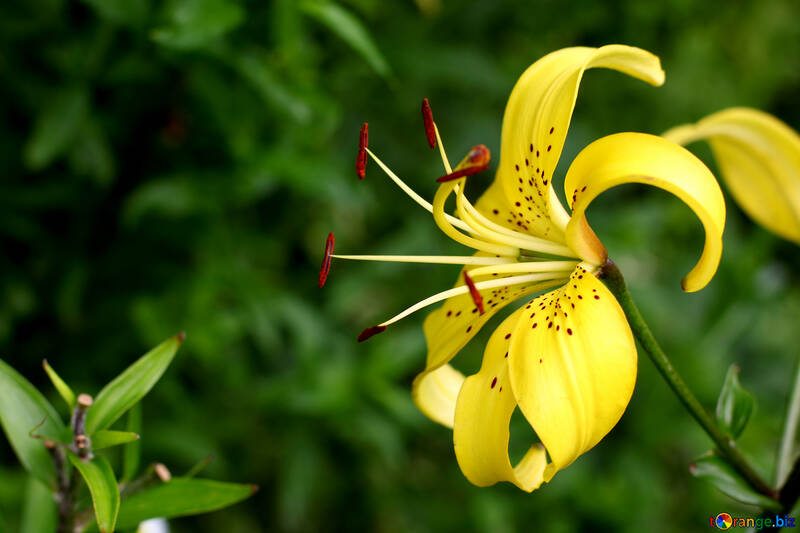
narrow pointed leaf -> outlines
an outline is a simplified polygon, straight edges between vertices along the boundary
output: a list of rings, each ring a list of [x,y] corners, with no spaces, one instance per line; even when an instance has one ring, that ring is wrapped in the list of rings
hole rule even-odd
[[[49,364],[47,360],[43,360],[43,365],[44,369],[58,393],[67,405],[71,412],[75,407],[76,401],[76,396],[69,386],[65,383]]]
[[[729,464],[713,452],[709,452],[692,463],[690,473],[696,477],[706,480],[722,492],[737,501],[767,509],[778,510],[781,506],[777,501],[754,491]]]
[[[33,387],[27,380],[0,359],[0,423],[10,443],[22,465],[37,478],[49,485],[54,485],[55,473],[52,460],[41,440],[31,437],[30,432],[38,425],[37,433],[44,435],[62,435],[65,430],[64,426],[56,411],[40,392]]]
[[[118,520],[119,529],[134,527],[140,522],[150,518],[159,517],[170,518],[204,513],[217,510],[234,504],[251,496],[258,488],[252,485],[228,483],[203,479],[174,478],[168,482],[135,494],[122,502]]]
[[[105,387],[101,390],[87,414],[86,425],[86,430],[89,435],[93,435],[97,431],[107,428],[145,396],[160,378],[172,360],[183,339],[183,335],[179,334],[168,339],[143,356]]]
[[[100,430],[94,434],[91,438],[92,449],[97,450],[130,443],[137,441],[140,437],[137,433],[125,431],[107,430]]]
[[[72,452],[68,452],[68,456],[72,464],[78,470],[88,486],[90,493],[97,523],[101,533],[109,533],[114,531],[115,526],[120,506],[120,494],[115,476],[108,460],[103,457],[96,457],[89,461],[80,458]]]
[[[137,440],[126,446],[123,451],[123,473],[122,482],[129,482],[136,476],[139,467],[141,455],[141,443]],[[142,427],[142,412],[141,403],[138,403],[129,411],[126,426],[127,431],[133,433],[140,434]]]
[[[754,397],[741,386],[738,377],[740,370],[737,365],[730,365],[716,407],[716,420],[721,429],[735,439],[739,437],[745,428],[754,409],[755,401]]]
[[[57,507],[52,490],[33,477],[29,477],[25,490],[25,494],[19,533],[55,533],[57,525]],[[0,527],[0,533],[4,530]]]
[[[306,2],[302,4],[302,8],[307,14],[321,23],[338,36],[363,57],[367,62],[380,76],[387,77],[390,73],[390,67],[368,32],[361,22],[349,12],[335,3],[325,1],[323,2]]]

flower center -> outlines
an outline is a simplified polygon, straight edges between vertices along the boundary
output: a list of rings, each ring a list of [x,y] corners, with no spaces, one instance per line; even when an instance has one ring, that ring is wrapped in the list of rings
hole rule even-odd
[[[392,318],[365,330],[359,337],[359,342],[385,330],[387,326],[423,308],[446,299],[469,293],[478,309],[483,314],[483,291],[518,285],[526,285],[550,281],[566,281],[578,262],[576,253],[563,244],[533,236],[493,222],[481,213],[465,196],[466,178],[488,169],[491,151],[484,145],[474,146],[453,170],[450,164],[426,98],[422,105],[422,114],[429,145],[433,148],[438,147],[446,174],[436,179],[440,184],[432,203],[427,202],[393,172],[368,148],[367,123],[362,127],[356,166],[357,175],[362,180],[365,174],[368,155],[398,187],[432,215],[437,226],[452,239],[474,250],[475,254],[470,256],[346,255],[333,255],[333,233],[327,240],[319,284],[323,286],[329,270],[332,258],[357,260],[455,264],[464,265],[464,284],[423,299]],[[445,204],[453,192],[456,198],[456,217],[445,212]]]

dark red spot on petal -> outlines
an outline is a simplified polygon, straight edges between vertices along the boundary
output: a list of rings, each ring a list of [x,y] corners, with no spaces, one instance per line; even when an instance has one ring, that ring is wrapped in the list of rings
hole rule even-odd
[[[567,328],[567,330],[566,330],[568,334],[568,335],[572,335],[573,333],[572,329],[571,328]]]
[[[511,335],[511,333],[507,333],[509,334],[506,334],[504,338],[507,340],[510,339]]]
[[[551,127],[549,131],[549,134],[552,134],[554,131],[554,127]]]
[[[335,241],[334,235],[331,231],[327,238],[325,247],[323,260],[319,276],[318,287],[323,287],[330,271]]]
[[[489,386],[493,389],[496,385],[497,381],[497,377],[494,377],[491,383],[491,386]]]

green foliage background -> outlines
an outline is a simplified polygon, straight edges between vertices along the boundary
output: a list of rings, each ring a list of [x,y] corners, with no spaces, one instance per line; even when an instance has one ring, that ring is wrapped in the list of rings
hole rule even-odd
[[[563,162],[600,135],[626,130],[657,132],[731,105],[759,106],[800,129],[800,6],[792,0],[731,1],[499,2],[342,0],[339,11],[324,2],[205,0],[10,0],[0,8],[0,269],[0,356],[53,396],[40,365],[45,356],[76,391],[93,393],[142,353],[176,331],[186,330],[188,339],[167,375],[144,402],[143,454],[181,473],[209,453],[217,456],[208,474],[218,479],[257,483],[262,490],[247,502],[215,514],[173,522],[174,531],[349,531],[410,532],[457,531],[690,531],[708,529],[708,516],[724,511],[754,515],[688,475],[688,464],[710,445],[644,358],[636,391],[622,422],[600,445],[531,496],[509,486],[475,489],[460,475],[453,453],[451,433],[419,415],[409,397],[410,382],[425,362],[420,313],[366,344],[355,343],[357,332],[453,282],[457,267],[336,263],[324,291],[315,286],[325,235],[335,230],[338,251],[366,253],[464,253],[439,233],[430,219],[370,164],[364,183],[353,174],[360,122],[370,121],[370,146],[424,196],[432,196],[439,158],[426,147],[419,111],[420,98],[429,96],[450,157],[457,159],[473,144],[485,143],[498,155],[502,112],[513,82],[534,59],[563,46],[620,43],[642,46],[660,56],[668,78],[664,88],[653,88],[613,72],[591,71],[584,80]],[[797,346],[800,286],[798,249],[756,227],[730,201],[723,262],[713,283],[699,294],[682,294],[678,280],[694,264],[702,244],[702,230],[687,208],[664,193],[633,186],[604,194],[590,212],[591,222],[620,266],[655,333],[705,405],[712,407],[730,362],[742,365],[742,381],[757,397],[758,409],[740,444],[769,476]],[[13,531],[20,514],[23,476],[6,442],[0,442],[0,515]],[[478,368],[484,333],[457,360],[468,373]],[[515,424],[514,453],[526,448],[525,424]],[[488,184],[489,174],[470,182],[475,195]]]

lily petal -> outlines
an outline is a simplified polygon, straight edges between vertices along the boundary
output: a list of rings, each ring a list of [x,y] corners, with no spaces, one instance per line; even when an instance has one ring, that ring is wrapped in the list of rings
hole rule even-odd
[[[565,286],[535,299],[512,333],[508,360],[510,380],[515,398],[522,412],[543,443],[552,462],[543,471],[543,480],[549,482],[556,472],[572,463],[576,458],[599,442],[618,422],[632,396],[637,370],[637,354],[633,337],[623,312],[613,295],[591,272],[588,264],[578,266]]]
[[[607,256],[606,250],[586,221],[585,210],[594,198],[607,189],[625,183],[641,183],[661,188],[677,196],[695,212],[705,228],[705,244],[700,260],[682,281],[682,288],[689,293],[700,290],[714,277],[722,252],[722,236],[725,220],[725,205],[721,190],[714,176],[700,160],[683,147],[657,136],[630,132],[606,136],[590,144],[574,160],[565,177],[566,198],[571,198],[573,215],[567,227],[567,243],[581,258],[595,265],[603,264]]]
[[[428,350],[425,370],[416,376],[412,386],[412,396],[419,409],[430,419],[452,428],[456,396],[464,377],[446,364],[454,357],[494,314],[520,297],[563,283],[562,280],[484,290],[479,291],[485,307],[485,312],[480,314],[470,294],[464,294],[447,299],[442,306],[428,315],[423,324]],[[455,287],[464,285],[463,270]],[[476,267],[464,269],[468,272]]]
[[[702,139],[709,141],[722,175],[733,196],[746,213],[758,223],[779,236],[800,244],[800,136],[790,127],[771,115],[751,108],[732,108],[712,114],[693,125],[678,126],[662,135],[666,138],[683,145]]]
[[[510,337],[526,308],[521,308],[508,317],[494,332],[488,341],[480,371],[465,380],[458,395],[454,424],[454,448],[460,468],[469,481],[478,486],[490,486],[499,481],[510,481],[522,489],[529,492],[539,487],[543,481],[543,475],[547,462],[544,447],[538,443],[533,445],[516,467],[512,466],[508,455],[509,425],[516,403],[509,378],[508,359]]]
[[[565,227],[569,218],[553,190],[551,178],[558,162],[567,133],[583,72],[588,68],[599,67],[614,69],[655,85],[661,85],[665,78],[657,57],[642,49],[619,45],[611,45],[598,48],[579,47],[563,49],[548,55],[537,61],[524,72],[513,89],[504,114],[500,163],[496,178],[502,184],[506,199],[504,205],[488,206],[492,221],[505,224],[511,218],[515,225],[535,236],[563,243]]]

